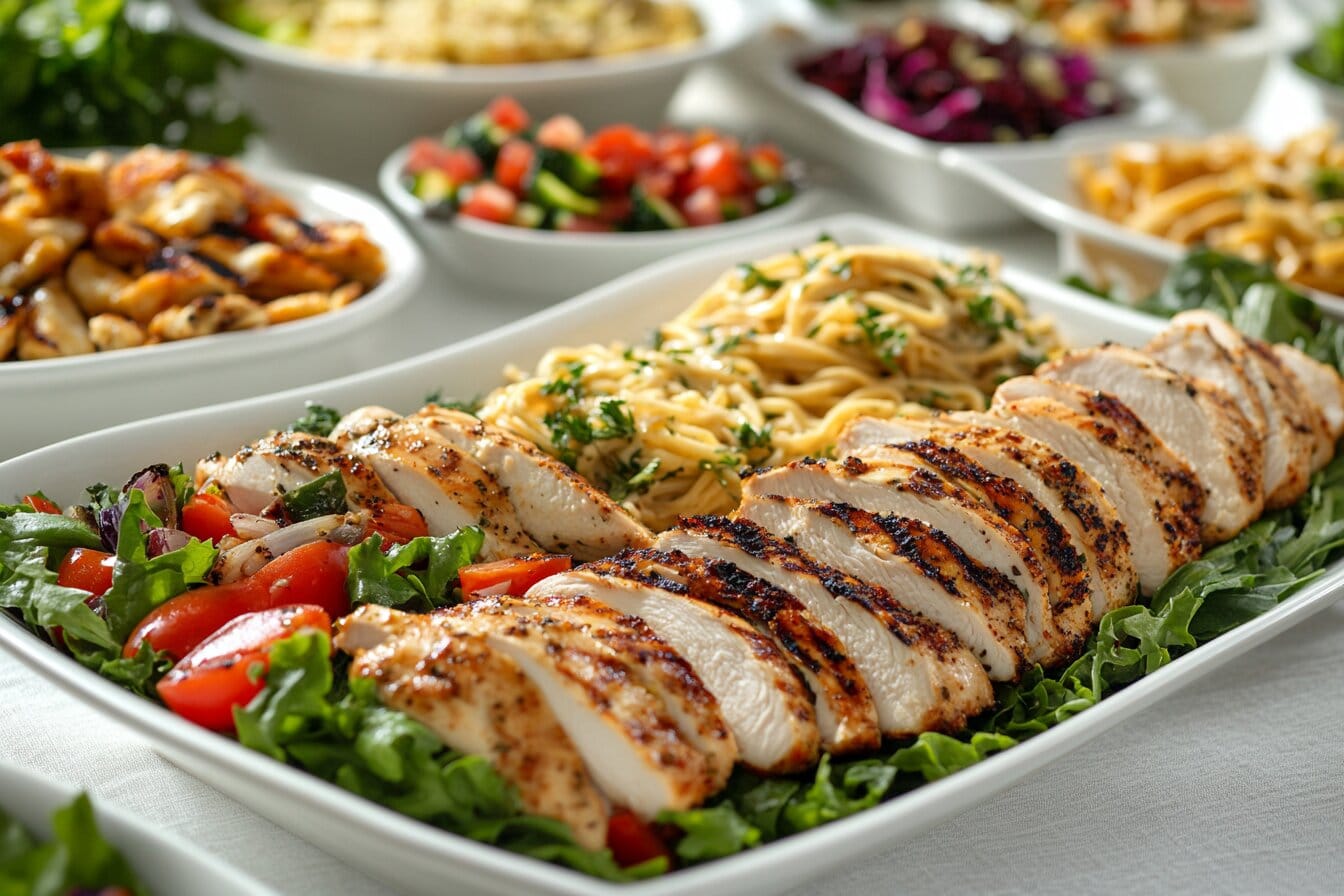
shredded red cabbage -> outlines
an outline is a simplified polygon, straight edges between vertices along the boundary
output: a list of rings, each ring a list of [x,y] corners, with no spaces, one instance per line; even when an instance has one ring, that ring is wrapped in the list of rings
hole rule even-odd
[[[937,21],[910,19],[891,30],[870,30],[854,43],[801,62],[796,70],[806,81],[829,90],[876,119],[923,138],[943,142],[1007,142],[1048,137],[1069,124],[1124,111],[1129,101],[1118,87],[1098,73],[1090,58],[1080,53],[1033,45],[1014,35],[1000,42]]]

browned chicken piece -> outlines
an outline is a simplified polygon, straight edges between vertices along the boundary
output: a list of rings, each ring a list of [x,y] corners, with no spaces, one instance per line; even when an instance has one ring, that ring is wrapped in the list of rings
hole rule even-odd
[[[8,299],[0,296],[0,361],[7,359],[14,350],[16,346],[18,334],[22,327],[27,313],[26,306],[19,301],[17,297]]]
[[[154,192],[148,204],[133,217],[135,221],[168,240],[187,240],[204,234],[218,223],[232,223],[245,217],[244,193],[236,181],[207,170],[187,173],[162,189]]]
[[[495,648],[485,637],[454,629],[435,617],[409,614],[367,604],[337,623],[336,646],[354,657],[350,677],[375,681],[381,701],[423,723],[452,749],[487,758],[506,781],[514,786],[527,812],[566,822],[582,847],[600,849],[606,840],[607,807],[592,780],[583,759],[539,689],[517,663]]]
[[[17,337],[17,352],[20,360],[38,360],[92,353],[95,349],[89,335],[87,323],[76,302],[66,291],[59,278],[52,278],[37,289],[27,303],[27,313]]]
[[[259,328],[268,325],[265,307],[241,294],[203,295],[180,307],[170,307],[156,314],[149,323],[148,332],[155,339],[161,341],[176,341],[220,333]]]
[[[156,234],[135,223],[120,219],[109,219],[99,224],[94,230],[91,243],[93,251],[101,261],[122,269],[142,269],[150,265],[164,248],[164,243]]]
[[[1248,340],[1248,344],[1266,378],[1288,397],[1280,403],[1292,409],[1288,416],[1297,430],[1310,440],[1311,449],[1310,468],[1313,472],[1324,467],[1334,455],[1335,437],[1322,409],[1312,398],[1308,384],[1285,363],[1285,355],[1275,351],[1273,347],[1259,340]]]
[[[51,217],[70,218],[90,227],[104,216],[106,205],[103,177],[111,158],[105,153],[95,152],[85,159],[66,158],[52,155],[35,140],[8,143],[0,153],[0,216],[13,219]]]
[[[271,243],[260,242],[249,245],[227,262],[227,266],[241,277],[248,293],[261,298],[275,298],[307,292],[329,292],[341,284],[341,279],[335,273],[295,252],[283,249]]]
[[[151,259],[145,273],[131,282],[116,295],[109,310],[126,316],[143,324],[147,324],[162,311],[183,306],[201,297],[238,293],[241,285],[240,280],[230,272],[209,261],[190,252],[170,247],[163,249]]]
[[[357,439],[368,434],[383,425],[394,423],[401,419],[401,415],[384,407],[371,405],[362,407],[348,413],[340,419],[329,435],[333,441],[343,443]]]
[[[296,252],[345,278],[370,286],[380,281],[386,272],[386,264],[381,251],[369,238],[364,226],[356,222],[323,222],[308,224],[295,217],[270,213],[259,220],[259,231],[268,240],[288,250]]]
[[[265,306],[268,322],[272,325],[287,323],[321,315],[333,310],[331,294],[322,292],[308,292],[278,298],[267,302]]]
[[[66,270],[66,286],[78,302],[85,314],[91,317],[110,311],[118,295],[132,282],[132,278],[118,268],[103,261],[91,251],[83,250],[75,253]]]
[[[478,598],[465,605],[471,609],[453,612],[508,614],[531,620],[543,627],[559,623],[580,627],[587,636],[625,664],[640,685],[662,701],[667,714],[683,738],[703,755],[709,775],[714,779],[713,791],[725,785],[738,756],[736,741],[723,719],[717,701],[685,660],[637,617],[619,613],[606,605],[586,597],[550,597],[530,598],[499,596]]]
[[[117,217],[132,219],[136,217],[175,182],[193,169],[195,162],[192,154],[179,150],[166,150],[156,146],[146,146],[129,153],[113,164],[107,173],[107,201],[109,210]]]
[[[56,218],[43,218],[23,222],[24,235],[27,241],[19,255],[0,267],[0,295],[11,295],[34,286],[47,278],[57,274],[87,236],[87,229],[76,220]]]
[[[1285,368],[1289,370],[1305,388],[1305,394],[1322,412],[1332,439],[1337,439],[1344,434],[1344,379],[1334,367],[1320,362],[1292,346],[1284,344],[1272,345],[1273,351]]]
[[[127,318],[114,314],[98,314],[88,319],[89,336],[97,351],[112,351],[141,346],[147,341],[148,335],[143,327]]]

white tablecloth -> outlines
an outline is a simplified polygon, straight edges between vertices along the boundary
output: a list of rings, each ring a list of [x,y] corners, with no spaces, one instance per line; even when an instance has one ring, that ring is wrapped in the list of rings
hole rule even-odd
[[[1216,675],[1046,768],[999,797],[840,875],[800,891],[859,896],[889,893],[1025,893],[1264,892],[1335,893],[1344,885],[1344,609],[1336,607],[1223,668]],[[389,891],[166,763],[130,730],[105,720],[10,659],[0,655],[0,758],[90,789],[95,796],[131,809],[255,875],[286,896],[383,894]],[[393,331],[369,335],[384,345],[388,361],[490,328],[535,308],[463,292],[444,279],[422,293]],[[1051,273],[1055,263],[1051,237],[1025,225],[1015,232],[976,239],[1026,268]],[[683,98],[683,109],[749,116],[751,110],[726,104],[718,82],[706,78]],[[1265,109],[1266,124],[1297,128],[1290,97]],[[854,199],[832,207],[860,207]]]

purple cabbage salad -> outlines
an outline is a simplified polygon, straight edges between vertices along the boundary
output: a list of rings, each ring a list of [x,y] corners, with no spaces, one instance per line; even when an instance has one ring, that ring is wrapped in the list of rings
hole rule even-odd
[[[1121,89],[1098,72],[1092,60],[1083,53],[1033,44],[1016,35],[999,40],[933,20],[910,18],[893,28],[866,30],[856,42],[800,62],[796,68],[802,79],[826,89],[880,121],[925,139],[953,143],[1011,142],[1047,138],[1067,125],[1127,110],[1130,101]]]

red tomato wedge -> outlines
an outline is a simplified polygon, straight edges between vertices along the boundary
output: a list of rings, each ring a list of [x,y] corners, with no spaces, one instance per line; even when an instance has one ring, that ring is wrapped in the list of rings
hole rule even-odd
[[[491,181],[484,181],[473,186],[460,208],[461,214],[501,224],[510,222],[517,208],[518,200],[509,190]]]
[[[489,589],[490,593],[520,595],[533,585],[549,576],[572,568],[572,558],[567,555],[537,555],[528,557],[519,557],[476,564],[463,568],[458,575],[463,593],[467,598]]]
[[[404,544],[415,538],[430,535],[422,513],[414,506],[392,502],[377,506],[372,512],[371,529],[382,536],[384,547]]]
[[[34,510],[42,513],[59,515],[61,511],[60,507],[48,499],[38,494],[32,494],[23,496],[22,503],[26,504]]]
[[[230,731],[234,730],[233,708],[245,706],[264,688],[264,676],[257,674],[268,669],[269,650],[276,642],[306,628],[330,632],[331,618],[323,608],[312,605],[292,605],[243,614],[230,622],[182,658],[157,685],[158,693],[168,707],[180,716],[212,730]]]
[[[197,589],[168,600],[145,617],[131,634],[123,648],[123,656],[134,656],[143,641],[176,659],[184,657],[225,625],[244,614],[295,604],[312,604],[321,607],[332,619],[349,613],[349,600],[346,589],[349,547],[329,542],[315,542],[295,549],[272,561],[255,574],[235,583]]]
[[[524,193],[525,184],[533,165],[536,153],[531,145],[521,140],[510,140],[501,147],[495,164],[494,175],[497,183],[519,195]]]
[[[596,160],[600,165],[603,177],[613,186],[627,186],[635,180],[637,176],[655,161],[654,143],[648,134],[630,125],[612,125],[600,129],[590,137],[585,148],[585,154]]]
[[[580,152],[586,136],[583,127],[574,117],[567,115],[555,115],[543,122],[538,129],[536,136],[536,142],[545,147],[572,152]]]
[[[523,106],[510,96],[500,96],[491,101],[486,110],[486,114],[496,125],[515,133],[525,130],[530,125],[530,118]]]
[[[100,596],[111,588],[116,558],[112,554],[85,548],[73,548],[64,558],[58,570],[57,584],[61,586],[86,591],[95,596]]]
[[[650,825],[628,810],[617,810],[608,821],[607,845],[618,865],[625,869],[659,857],[671,858],[668,848]]]
[[[237,536],[231,521],[233,509],[225,499],[214,493],[197,492],[187,501],[182,510],[181,529],[191,536],[217,544],[226,536]]]
[[[739,149],[726,140],[709,142],[694,150],[690,158],[691,169],[687,176],[686,192],[693,192],[702,187],[709,187],[722,197],[740,191],[743,185],[743,174],[740,166]]]

